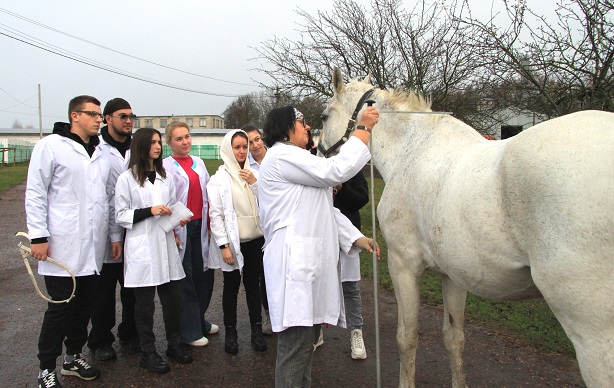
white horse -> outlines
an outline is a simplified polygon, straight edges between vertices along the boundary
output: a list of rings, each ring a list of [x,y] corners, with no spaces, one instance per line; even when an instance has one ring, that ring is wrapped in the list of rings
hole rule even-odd
[[[420,281],[426,269],[441,273],[444,305],[443,339],[450,358],[453,388],[466,386],[462,364],[464,307],[467,291],[493,300],[517,300],[543,296],[574,345],[583,379],[590,387],[614,387],[614,114],[598,111],[579,112],[541,123],[506,141],[488,141],[469,126],[449,115],[405,113],[409,111],[430,112],[430,102],[419,94],[373,90],[371,97],[382,114],[372,136],[372,160],[386,183],[377,211],[380,226],[388,245],[389,270],[393,281],[399,311],[397,338],[400,354],[400,386],[414,386]],[[334,95],[324,113],[324,129],[320,140],[322,151],[339,141],[354,109],[356,115],[362,106],[361,97],[373,89],[368,77],[363,82],[355,80],[344,86],[341,73],[336,68],[333,74]]]

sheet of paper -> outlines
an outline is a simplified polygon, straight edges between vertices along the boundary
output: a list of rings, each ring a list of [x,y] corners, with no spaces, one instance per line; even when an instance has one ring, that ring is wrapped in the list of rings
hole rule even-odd
[[[172,231],[176,227],[180,224],[180,220],[185,219],[189,219],[194,215],[182,202],[177,202],[169,207],[173,214],[158,217],[157,222],[160,227],[166,232]]]

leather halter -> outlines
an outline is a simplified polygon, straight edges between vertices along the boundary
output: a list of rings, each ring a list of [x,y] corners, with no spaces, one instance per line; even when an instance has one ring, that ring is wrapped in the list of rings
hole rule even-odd
[[[346,131],[340,140],[327,149],[323,146],[322,141],[318,142],[318,150],[327,158],[340,147],[347,142],[352,133],[354,132],[356,124],[356,119],[359,112],[361,110],[367,99],[374,93],[375,89],[371,89],[366,92],[363,95],[360,99],[349,121],[347,126]]]

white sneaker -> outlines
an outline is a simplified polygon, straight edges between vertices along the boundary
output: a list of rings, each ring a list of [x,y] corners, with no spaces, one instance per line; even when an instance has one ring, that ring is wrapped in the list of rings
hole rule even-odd
[[[320,346],[324,343],[323,336],[323,327],[321,327],[320,332],[319,338],[313,346],[314,347],[314,351]]]
[[[352,359],[366,359],[367,357],[366,351],[362,335],[362,329],[355,329],[351,331],[351,355]]]
[[[196,346],[200,347],[205,346],[209,343],[208,339],[205,337],[203,337],[199,339],[188,343],[187,344],[192,346]]]
[[[211,327],[208,333],[206,334],[215,334],[219,332],[219,326],[215,324],[211,323]]]
[[[262,331],[264,335],[272,335],[273,333],[271,324],[270,315],[268,310],[264,310],[264,313],[262,323]]]

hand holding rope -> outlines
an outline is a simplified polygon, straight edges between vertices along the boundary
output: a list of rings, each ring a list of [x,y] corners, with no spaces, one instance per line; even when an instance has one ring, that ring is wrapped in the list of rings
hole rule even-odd
[[[38,285],[32,271],[31,266],[28,260],[28,256],[31,256],[31,248],[22,244],[23,243],[19,242],[18,246],[28,272],[34,286],[37,292],[42,298],[50,303],[68,303],[75,296],[76,286],[76,280],[74,275],[72,271],[64,264],[58,261],[51,258],[52,257],[47,257],[46,261],[61,267],[69,273],[72,279],[73,283],[73,289],[70,297],[64,300],[53,300],[43,294]],[[24,232],[19,232],[14,236],[21,236],[29,239],[29,235]]]

